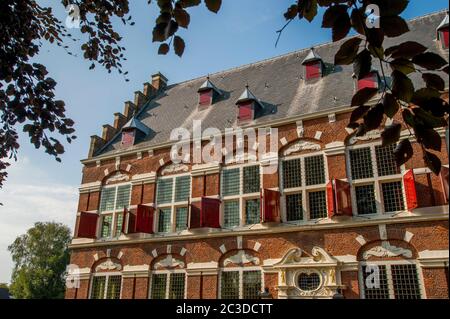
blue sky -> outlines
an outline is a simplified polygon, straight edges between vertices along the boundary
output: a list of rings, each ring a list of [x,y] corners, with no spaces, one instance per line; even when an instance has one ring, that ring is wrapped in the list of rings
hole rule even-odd
[[[5,205],[0,210],[0,282],[9,282],[12,265],[7,247],[19,235],[23,233],[37,221],[55,221],[62,222],[73,228],[78,198],[77,188],[81,180],[81,160],[87,156],[90,135],[101,134],[102,124],[112,124],[114,112],[123,111],[123,102],[133,99],[133,92],[143,89],[142,84],[150,80],[150,76],[159,71],[165,74],[171,84],[267,58],[330,41],[332,32],[320,29],[320,19],[310,24],[305,21],[292,23],[284,32],[277,48],[275,48],[276,32],[285,23],[282,13],[294,0],[224,0],[222,9],[218,15],[211,13],[203,6],[191,9],[191,23],[189,30],[180,32],[188,45],[182,59],[171,53],[167,56],[157,56],[158,45],[151,42],[152,27],[158,12],[155,5],[149,7],[146,0],[132,0],[130,9],[136,25],[132,27],[124,27],[120,22],[117,26],[124,39],[123,44],[127,49],[127,59],[123,66],[129,71],[130,82],[125,82],[123,77],[116,73],[109,74],[100,68],[90,71],[88,61],[67,55],[62,49],[45,45],[36,61],[46,65],[52,77],[58,82],[56,96],[66,102],[69,116],[75,120],[78,139],[66,148],[62,163],[58,163],[42,151],[29,144],[26,136],[21,136],[18,162],[14,163],[9,171],[9,177],[4,189],[0,191],[0,201]],[[403,17],[410,18],[448,8],[448,0],[412,0]],[[55,12],[61,20],[65,20],[66,15],[62,7],[57,7]],[[41,0],[42,5],[61,3],[49,0]],[[77,46],[73,46],[73,52],[80,53]],[[78,30],[74,29],[71,33],[78,37]]]

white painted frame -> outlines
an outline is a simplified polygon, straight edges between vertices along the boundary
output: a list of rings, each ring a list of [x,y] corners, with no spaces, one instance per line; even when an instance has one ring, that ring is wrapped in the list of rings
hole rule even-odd
[[[407,206],[405,190],[405,186],[403,182],[403,175],[406,171],[405,165],[400,166],[400,173],[395,175],[381,176],[378,175],[378,167],[376,157],[376,152],[375,147],[383,144],[379,141],[376,142],[366,143],[359,145],[347,146],[345,155],[346,159],[346,171],[349,182],[351,186],[351,196],[353,212],[353,216],[361,216],[366,217],[381,215],[381,214],[392,215],[407,211]],[[364,148],[370,148],[373,173],[373,177],[369,178],[354,180],[351,173],[351,169],[350,150],[361,149]],[[385,212],[384,206],[384,202],[382,194],[382,184],[390,182],[401,182],[402,188],[403,203],[405,211]],[[374,185],[375,198],[377,214],[363,214],[359,215],[358,213],[355,186]]]
[[[192,177],[190,173],[184,173],[182,174],[178,174],[166,176],[159,176],[157,180],[165,180],[172,179],[172,198],[170,203],[158,204],[158,197],[157,199],[158,191],[158,183],[156,183],[156,195],[155,193],[156,212],[154,220],[154,232],[157,234],[169,234],[163,232],[159,232],[159,220],[160,214],[159,209],[165,209],[170,208],[171,212],[170,221],[170,233],[176,233],[176,208],[186,207],[189,213],[189,203],[191,199],[192,193]],[[180,177],[186,177],[187,175],[190,179],[190,182],[188,200],[179,202],[175,202],[176,183],[176,179]]]
[[[120,276],[121,278],[121,284],[119,296],[119,299],[122,299],[123,277],[121,272],[106,272],[104,273],[95,273],[91,274],[91,276],[89,286],[89,299],[92,299],[93,287],[93,282],[94,277],[105,277],[105,286],[104,295],[102,299],[106,299],[107,292],[109,283],[109,278],[115,276]]]
[[[363,266],[374,265],[382,265],[386,266],[386,275],[388,284],[389,296],[390,300],[395,298],[395,291],[394,293],[391,265],[404,265],[411,264],[416,266],[416,268],[419,284],[420,294],[422,299],[426,299],[426,293],[424,280],[423,275],[422,268],[419,263],[415,260],[389,260],[387,261],[372,261],[360,262],[358,268],[358,276],[360,292],[360,298],[365,300],[365,286],[363,274]]]
[[[318,191],[326,191],[326,187],[329,180],[328,163],[328,158],[324,151],[318,151],[316,152],[311,152],[306,154],[285,156],[281,160],[279,166],[279,188],[281,191],[281,214],[282,222],[296,224],[301,224],[310,221],[315,221],[322,220],[322,218],[316,219],[310,219],[309,200],[309,192]],[[316,185],[306,186],[305,158],[320,156],[321,155],[324,159],[324,167],[325,183]],[[294,188],[284,188],[284,179],[283,162],[293,160],[301,159],[301,184],[302,186]],[[295,221],[288,221],[287,216],[286,195],[301,194],[302,194],[302,208],[304,213],[303,220]],[[325,196],[326,204],[328,210],[328,203],[327,196]]]
[[[239,274],[239,299],[243,299],[243,273],[246,271],[260,271],[261,275],[261,293],[263,292],[265,288],[264,281],[264,273],[262,267],[252,266],[254,267],[235,267],[223,268],[219,268],[218,285],[218,299],[222,299],[221,293],[222,287],[222,274],[225,272],[238,272]]]
[[[261,195],[262,182],[262,169],[259,162],[257,163],[249,163],[236,165],[232,165],[222,168],[220,175],[220,196],[222,203],[220,213],[220,221],[222,229],[233,229],[241,227],[249,227],[257,224],[246,224],[245,204],[247,200],[260,199]],[[252,193],[244,194],[243,190],[244,170],[245,167],[251,167],[254,166],[259,166],[260,191],[256,193]],[[231,170],[239,169],[239,195],[233,195],[223,196],[223,177],[224,171]],[[232,227],[225,227],[225,221],[224,202],[229,201],[235,201],[239,201],[239,225]],[[260,222],[258,224],[261,224],[261,220]]]

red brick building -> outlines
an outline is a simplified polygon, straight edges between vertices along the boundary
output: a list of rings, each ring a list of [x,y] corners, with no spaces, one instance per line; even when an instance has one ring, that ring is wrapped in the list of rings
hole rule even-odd
[[[358,82],[352,76],[352,67],[332,65],[341,42],[326,44],[201,78],[172,85],[159,73],[152,77],[151,83],[145,83],[143,92],[136,92],[134,102],[126,102],[124,114],[116,112],[113,125],[104,125],[102,137],[92,136],[88,158],[82,161],[84,166],[74,239],[71,245],[71,264],[78,266],[79,288],[67,288],[66,298],[152,298],[257,298],[266,287],[272,298],[332,298],[339,290],[347,298],[448,298],[448,147],[445,129],[440,130],[443,141],[442,152],[437,153],[444,166],[440,177],[432,174],[423,161],[420,148],[404,129],[401,138],[411,138],[415,151],[414,157],[401,168],[395,166],[391,147],[382,147],[378,129],[357,139],[347,127],[351,111],[348,103],[357,89],[368,86],[381,87],[390,83],[376,68],[369,77]],[[170,132],[179,127],[192,131],[194,120],[201,120],[203,128],[214,127],[222,131],[231,127],[278,129],[278,156],[271,158],[280,168],[273,174],[261,174],[268,161],[266,157],[252,161],[244,154],[245,163],[172,163]],[[444,11],[409,21],[411,31],[400,40],[416,41],[448,59],[448,17]],[[235,139],[234,145],[244,144],[246,151],[258,149],[259,142],[249,146],[248,140]],[[379,284],[373,287],[367,284],[375,268],[378,272]],[[208,141],[191,140],[193,148],[206,146]],[[419,76],[413,80],[416,87],[424,86]],[[233,154],[234,149],[225,149],[222,155]],[[394,119],[384,119],[385,126]]]

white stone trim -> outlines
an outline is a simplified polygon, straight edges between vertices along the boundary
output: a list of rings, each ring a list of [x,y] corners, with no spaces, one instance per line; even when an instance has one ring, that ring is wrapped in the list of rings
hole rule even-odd
[[[187,250],[187,249],[183,247],[180,252],[180,255],[183,256],[186,254]]]
[[[354,239],[362,246],[363,246],[367,243],[366,242],[365,238],[361,235],[358,236]]]
[[[388,238],[387,229],[385,224],[381,224],[378,226],[379,230],[379,234],[380,240],[388,240]]]
[[[223,255],[224,254],[228,251],[227,250],[226,247],[223,243],[219,248]]]
[[[146,184],[155,183],[156,181],[156,172],[149,172],[151,173],[139,174],[132,176],[132,182],[131,180],[132,185]]]
[[[284,137],[280,139],[280,143],[284,146],[288,144],[288,142],[286,138]]]
[[[241,236],[237,236],[236,239],[237,245],[237,249],[242,249],[243,237]]]
[[[414,235],[414,234],[408,231],[406,231],[404,237],[404,241],[410,243],[410,242],[412,239]]]
[[[158,255],[158,253],[156,249],[155,249],[153,250],[152,251],[152,255],[155,259]]]
[[[101,190],[102,185],[101,181],[97,181],[95,182],[82,184],[79,188],[79,192],[80,194],[92,192],[99,191]]]
[[[336,114],[334,113],[332,113],[328,115],[328,117],[329,123],[333,123],[336,122]]]
[[[323,132],[321,131],[316,131],[314,139],[315,138],[316,140],[320,140],[323,134]]]
[[[104,176],[107,176],[109,173],[109,169],[108,168],[104,170]]]
[[[261,243],[260,242],[256,242],[253,249],[258,252],[259,251],[261,247]]]
[[[344,142],[340,142],[340,141],[338,142],[333,142],[325,145],[325,149],[324,151],[327,156],[343,154],[345,154],[345,146]]]
[[[160,166],[163,166],[165,163],[164,159],[161,158],[159,161]]]
[[[191,174],[193,176],[200,176],[207,175],[216,174],[220,172],[220,164],[218,163],[211,163],[207,164],[201,164],[195,165],[192,167]]]

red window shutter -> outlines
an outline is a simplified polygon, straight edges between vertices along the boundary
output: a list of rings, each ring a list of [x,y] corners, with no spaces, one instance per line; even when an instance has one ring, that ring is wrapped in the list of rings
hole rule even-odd
[[[126,226],[128,215],[128,211],[125,207],[124,209],[122,221],[122,227],[121,231],[123,235],[124,234],[128,233]]]
[[[441,169],[440,177],[442,185],[443,192],[444,194],[445,202],[449,203],[449,168],[444,166]]]
[[[327,200],[328,214],[328,218],[332,218],[335,216],[336,206],[335,195],[333,181],[332,179],[327,185],[326,188]]]
[[[132,211],[128,211],[128,221],[127,234],[137,233],[136,232],[136,214]]]
[[[220,210],[221,200],[208,198],[203,197],[201,205],[201,227],[217,228],[221,228],[220,223]]]
[[[94,239],[98,237],[96,235],[97,231],[98,214],[83,212],[81,212],[79,218],[78,230],[76,238],[89,238]]]
[[[122,146],[124,147],[128,147],[134,145],[135,139],[135,132],[134,130],[131,130],[127,131],[123,131],[122,134]]]
[[[200,228],[202,227],[201,212],[201,203],[192,203],[190,206],[189,211],[190,209],[190,219],[189,228],[192,229]]]
[[[213,95],[213,91],[212,89],[210,90],[203,91],[199,93],[199,102],[200,106],[208,106],[212,104]]]
[[[253,120],[253,102],[251,101],[249,102],[247,102],[239,104],[239,120],[242,121]]]
[[[349,216],[353,216],[352,209],[351,195],[350,184],[347,182],[340,180],[336,179],[334,182],[335,182],[335,194],[337,210],[336,214],[339,215]]]
[[[442,30],[439,31],[440,35],[440,40],[443,47],[444,48],[446,49],[449,48],[449,28]]]
[[[263,189],[261,196],[262,198],[261,203],[262,207],[261,212],[261,220],[263,223],[268,222],[280,222],[280,192],[266,189]]]
[[[136,227],[135,232],[138,233],[142,233],[153,234],[153,232],[154,208],[152,207],[142,205],[138,205],[136,217]]]
[[[403,180],[405,189],[405,193],[406,197],[407,207],[410,211],[418,207],[418,204],[416,190],[414,174],[413,170],[408,170],[403,176]]]
[[[358,81],[358,90],[360,90],[364,88],[378,88],[378,74],[375,72],[370,73],[370,74],[363,78]]]
[[[320,61],[315,61],[317,62],[312,62],[305,65],[306,73],[306,80],[315,79],[321,77],[321,68],[322,66]]]

